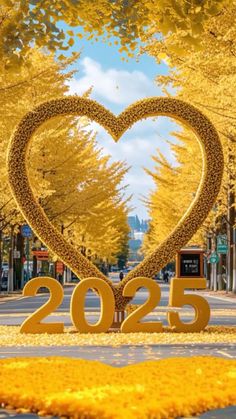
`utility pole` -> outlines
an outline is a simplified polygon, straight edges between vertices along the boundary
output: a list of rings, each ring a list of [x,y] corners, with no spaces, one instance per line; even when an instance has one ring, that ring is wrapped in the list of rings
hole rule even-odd
[[[227,284],[226,288],[227,292],[232,291],[233,287],[233,274],[234,254],[235,250],[233,249],[234,245],[233,229],[235,222],[235,208],[234,210],[235,196],[234,191],[232,186],[234,182],[234,177],[232,169],[235,165],[235,158],[233,149],[235,140],[229,137],[228,146],[228,165],[227,169],[228,173],[228,185],[227,208],[227,240],[228,244],[227,263]]]
[[[233,287],[233,271],[236,269],[235,264],[235,252],[234,235],[234,231],[233,227],[235,222],[235,210],[233,206],[234,202],[234,194],[231,189],[230,191],[230,187],[229,185],[228,198],[228,207],[227,228],[227,240],[228,244],[227,263],[227,292],[232,291]]]
[[[210,282],[210,289],[214,291],[217,291],[217,263],[211,263],[211,267]],[[212,232],[211,241],[211,252],[213,252],[213,254],[216,250],[216,235],[215,231]]]
[[[233,273],[233,235],[234,215],[234,210],[233,206],[234,200],[234,195],[229,189],[228,194],[228,207],[227,228],[227,240],[228,244],[227,261],[227,292],[232,291]]]
[[[14,289],[14,247],[15,243],[14,238],[14,226],[11,226],[10,240],[9,259],[9,263],[8,282],[8,292],[12,292]]]
[[[233,253],[233,277],[232,290],[236,295],[236,230],[234,227],[233,230],[233,241],[232,245]],[[235,212],[235,207],[234,210]]]

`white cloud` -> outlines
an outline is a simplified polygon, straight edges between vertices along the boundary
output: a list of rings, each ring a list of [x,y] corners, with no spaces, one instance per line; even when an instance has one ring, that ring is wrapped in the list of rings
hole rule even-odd
[[[169,146],[165,140],[170,138],[170,131],[177,127],[167,118],[161,116],[156,118],[149,118],[138,122],[125,133],[117,144],[115,143],[107,132],[99,125],[91,121],[89,129],[97,132],[98,147],[103,147],[103,153],[111,155],[111,161],[123,160],[131,167],[123,182],[124,185],[129,185],[126,192],[126,196],[133,194],[131,205],[136,207],[136,211],[142,218],[147,216],[144,205],[140,200],[142,195],[148,196],[149,192],[154,186],[152,178],[144,172],[143,167],[148,167],[151,171],[154,167],[154,163],[151,157],[157,153],[157,147],[167,157],[169,161],[174,161],[173,155],[171,154]],[[129,104],[146,97],[162,95],[160,89],[141,71],[130,71],[119,70],[114,68],[104,69],[100,63],[86,56],[81,62],[82,68],[82,77],[78,78],[74,78],[69,82],[70,90],[70,94],[82,94],[93,86],[91,97],[109,108],[117,114]]]
[[[152,177],[145,172],[143,168],[145,167],[153,171],[155,164],[152,159],[152,156],[157,154],[157,148],[160,148],[162,153],[166,156],[168,160],[174,163],[174,157],[170,150],[169,144],[161,138],[154,132],[155,125],[152,121],[152,126],[150,124],[146,133],[142,132],[136,134],[135,127],[130,130],[116,143],[106,131],[98,125],[93,124],[93,128],[97,133],[97,139],[98,143],[102,148],[103,154],[111,156],[111,161],[116,161],[120,160],[125,161],[130,168],[124,179],[123,185],[128,185],[125,194],[127,196],[133,195],[131,205],[136,208],[133,212],[138,214],[144,218],[148,216],[141,200],[143,196],[148,197],[149,193],[155,187]],[[169,132],[166,128],[166,134]]]
[[[71,94],[82,94],[87,90],[93,86],[93,91],[91,96],[101,101],[101,99],[117,105],[126,105],[144,97],[148,97],[162,94],[160,90],[142,71],[130,71],[118,70],[114,68],[110,68],[106,70],[102,68],[101,64],[89,57],[85,57],[81,62],[83,75],[81,78],[73,78],[69,83]]]
[[[165,132],[165,136],[160,135],[159,130],[162,134],[163,129],[161,119],[160,117],[160,122],[158,122],[158,126],[156,127],[157,122],[149,121],[149,126],[145,120],[146,130],[136,129],[136,125],[125,133],[116,144],[114,141],[104,128],[95,123],[92,123],[92,129],[97,133],[96,137],[99,145],[103,147],[103,153],[111,155],[112,160],[126,160],[129,165],[142,167],[143,166],[150,168],[150,165],[153,166],[153,162],[150,156],[156,155],[159,148],[170,162],[174,163],[174,158],[169,145],[165,139],[170,139],[169,130],[172,126],[166,126]]]

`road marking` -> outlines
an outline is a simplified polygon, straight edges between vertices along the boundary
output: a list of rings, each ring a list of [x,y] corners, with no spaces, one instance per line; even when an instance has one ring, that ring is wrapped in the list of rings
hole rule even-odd
[[[235,357],[231,355],[226,352],[222,351],[219,351],[218,349],[217,353],[218,353],[229,358],[233,358]]]

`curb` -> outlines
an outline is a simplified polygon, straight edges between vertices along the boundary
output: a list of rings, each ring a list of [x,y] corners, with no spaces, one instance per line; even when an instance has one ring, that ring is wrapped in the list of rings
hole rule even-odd
[[[236,303],[236,296],[234,297],[223,296],[221,295],[222,296],[212,294],[207,292],[202,292],[198,294],[202,294],[200,295],[208,297],[210,298],[214,298],[222,301],[228,302],[232,302]]]

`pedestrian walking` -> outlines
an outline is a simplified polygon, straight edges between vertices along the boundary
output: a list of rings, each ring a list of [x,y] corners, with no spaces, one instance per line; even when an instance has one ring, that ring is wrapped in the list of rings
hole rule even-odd
[[[121,281],[122,281],[124,277],[124,275],[122,271],[121,271],[119,275],[120,282]]]
[[[164,274],[164,282],[167,283],[169,282],[169,275],[168,271],[165,271]]]

